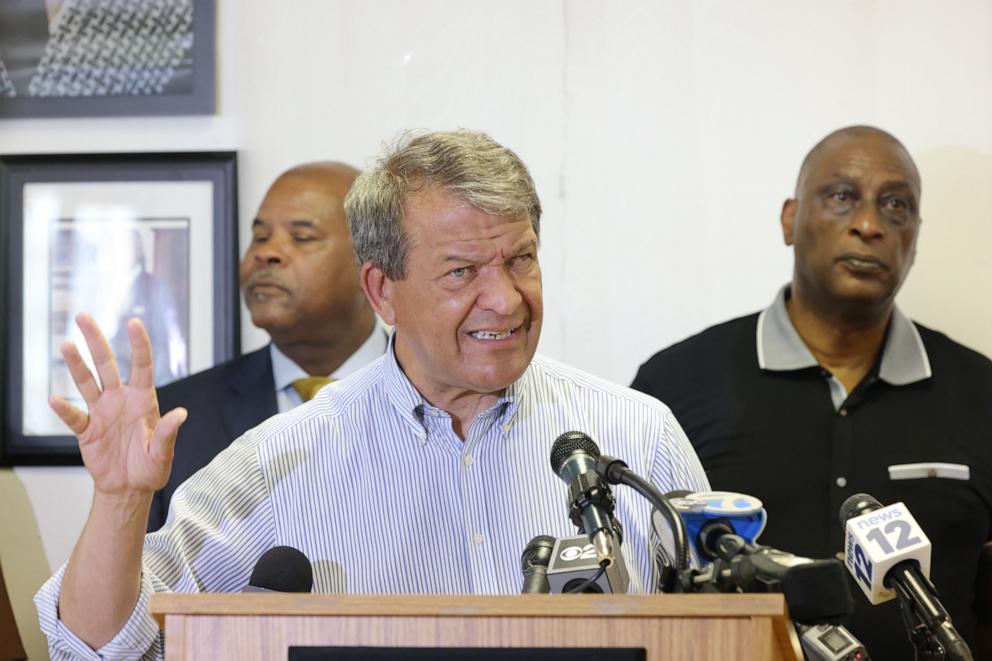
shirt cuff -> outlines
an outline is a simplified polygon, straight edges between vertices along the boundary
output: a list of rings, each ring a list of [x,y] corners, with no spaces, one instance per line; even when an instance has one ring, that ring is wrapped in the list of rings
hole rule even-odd
[[[138,599],[134,609],[122,629],[107,644],[95,651],[64,625],[59,616],[58,603],[66,567],[63,565],[58,572],[45,583],[35,596],[34,600],[38,611],[40,627],[48,640],[49,652],[53,661],[72,660],[101,661],[148,659],[162,659],[163,636],[149,609],[149,597],[153,590],[147,574],[143,571]]]

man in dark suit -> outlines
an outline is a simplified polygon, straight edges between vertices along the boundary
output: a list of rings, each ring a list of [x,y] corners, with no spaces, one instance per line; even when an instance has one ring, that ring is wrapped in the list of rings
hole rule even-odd
[[[387,340],[360,288],[353,249],[342,202],[358,171],[344,164],[321,162],[296,166],[279,177],[270,187],[253,222],[251,243],[241,262],[240,276],[243,295],[254,324],[268,332],[273,341],[270,345],[164,387],[157,392],[162,412],[181,406],[189,411],[188,419],[178,436],[171,476],[165,488],[155,494],[147,529],[156,530],[164,524],[174,489],[242,434],[278,412],[286,411],[310,398],[324,382],[346,376],[384,353]]]

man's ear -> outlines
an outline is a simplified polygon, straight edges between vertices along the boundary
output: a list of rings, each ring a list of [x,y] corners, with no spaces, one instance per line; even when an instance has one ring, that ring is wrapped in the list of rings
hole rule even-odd
[[[783,204],[780,216],[780,220],[783,233],[783,237],[785,245],[789,246],[793,245],[793,233],[797,203],[795,198],[791,198],[786,200]]]
[[[396,322],[396,317],[391,298],[394,290],[393,283],[384,273],[381,269],[369,262],[365,262],[360,268],[360,280],[362,289],[371,306],[381,319],[390,326],[394,326]]]

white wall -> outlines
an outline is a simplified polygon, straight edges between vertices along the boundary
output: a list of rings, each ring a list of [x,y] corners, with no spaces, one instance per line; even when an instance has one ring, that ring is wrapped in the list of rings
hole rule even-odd
[[[32,121],[0,121],[0,152],[9,153],[239,149],[242,243],[264,188],[278,172],[299,161],[330,157],[366,166],[401,129],[471,127],[485,130],[516,150],[531,167],[544,203],[542,264],[545,276],[546,323],[540,351],[620,382],[629,382],[637,366],[655,351],[712,323],[764,307],[791,272],[791,254],[782,244],[777,215],[806,150],[827,131],[851,123],[875,123],[900,137],[916,157],[924,179],[923,225],[916,266],[899,300],[911,316],[992,355],[992,306],[987,305],[992,271],[992,5],[986,0],[771,1],[707,0],[596,2],[589,0],[386,1],[320,0],[281,2],[218,0],[219,112],[213,117]],[[0,551],[8,581],[13,573],[19,621],[31,645],[39,645],[28,598],[40,581],[66,558],[88,507],[90,489],[82,469],[18,469],[0,476],[1,502],[31,504],[25,515],[0,514]],[[261,345],[266,339],[245,320],[245,350]]]

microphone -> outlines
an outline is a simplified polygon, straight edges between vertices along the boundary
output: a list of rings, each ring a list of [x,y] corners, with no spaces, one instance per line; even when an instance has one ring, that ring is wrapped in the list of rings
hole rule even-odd
[[[919,650],[933,644],[919,628],[924,628],[944,649],[948,659],[969,660],[973,658],[967,645],[953,626],[950,616],[939,600],[936,589],[929,579],[931,543],[915,519],[902,502],[885,507],[869,494],[854,494],[845,501],[840,508],[840,522],[845,528],[845,564],[873,606],[898,597],[910,630],[910,637]]]
[[[792,620],[806,624],[837,624],[853,611],[853,600],[841,564],[835,559],[816,560],[799,556],[755,543],[767,524],[767,514],[760,500],[752,496],[731,492],[701,492],[675,491],[665,496],[683,523],[687,533],[689,552],[695,567],[687,587],[696,591],[782,592],[786,599]],[[663,540],[672,537],[668,520],[657,509],[652,515],[652,524],[656,532]]]
[[[613,563],[604,567],[597,559],[596,549],[585,534],[571,537],[554,540],[546,575],[549,589],[552,594],[561,594],[578,592],[626,594],[629,586],[629,577],[622,556],[618,553]]]
[[[614,499],[608,483],[604,482],[595,467],[601,453],[595,442],[586,434],[572,430],[559,436],[553,444],[550,459],[552,469],[569,487],[571,501],[570,518],[580,531],[587,535],[593,547],[597,563],[611,565],[616,561],[617,554],[616,549],[623,542],[619,534],[615,534],[613,517]]]
[[[241,592],[274,592],[311,593],[313,584],[311,563],[301,551],[289,546],[276,546],[265,552],[258,560],[252,572],[249,583]]]
[[[717,523],[724,522],[729,523],[732,532],[740,536],[748,544],[753,544],[764,530],[767,520],[767,515],[759,498],[739,493],[719,491],[695,492],[681,490],[667,493],[666,498],[684,522],[692,561],[695,567],[701,566],[703,560],[712,561],[719,556],[716,544],[721,532],[727,531]],[[652,515],[652,521],[662,538],[667,539],[672,535],[662,513],[655,510]]]
[[[550,593],[550,587],[547,576],[548,566],[552,556],[552,551],[556,541],[553,537],[545,535],[538,535],[528,543],[521,556],[521,568],[524,578],[521,594],[538,593]]]

